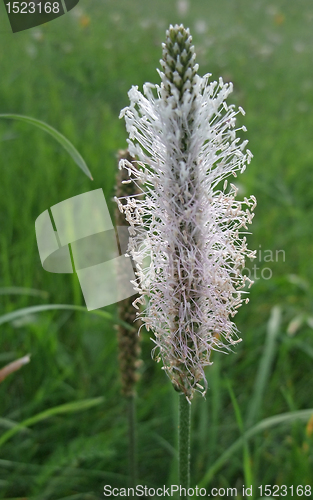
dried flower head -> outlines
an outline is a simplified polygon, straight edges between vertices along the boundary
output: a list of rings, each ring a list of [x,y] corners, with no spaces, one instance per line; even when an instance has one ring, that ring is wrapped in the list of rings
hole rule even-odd
[[[116,201],[131,225],[131,236],[129,250],[137,265],[137,280],[135,285],[142,298],[147,295],[149,300],[143,318],[146,327],[154,332],[157,356],[177,390],[184,393],[190,402],[195,390],[205,391],[207,385],[203,368],[210,363],[211,350],[226,351],[239,341],[237,329],[232,320],[243,301],[244,287],[248,278],[242,274],[246,256],[253,257],[253,253],[247,249],[245,235],[251,222],[256,201],[253,196],[241,202],[236,200],[237,188],[232,184],[228,187],[227,177],[244,171],[252,156],[246,146],[247,142],[236,138],[236,132],[245,128],[236,129],[236,115],[244,110],[236,111],[233,105],[226,104],[225,100],[232,91],[232,83],[209,82],[210,74],[200,78],[189,30],[177,25],[167,30],[160,70],[161,86],[145,83],[143,95],[135,86],[129,91],[130,105],[120,113],[125,120],[129,138],[129,153],[139,158],[139,163],[121,162],[120,167],[128,169],[129,176],[141,187],[142,195]],[[204,380],[204,389],[199,383]]]

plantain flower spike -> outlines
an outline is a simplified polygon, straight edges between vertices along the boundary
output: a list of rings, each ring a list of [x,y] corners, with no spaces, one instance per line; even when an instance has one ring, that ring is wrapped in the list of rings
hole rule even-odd
[[[160,72],[161,86],[145,83],[142,94],[136,85],[129,92],[130,105],[121,111],[129,135],[128,148],[131,155],[138,157],[139,162],[120,161],[120,168],[126,168],[130,178],[141,188],[141,195],[116,200],[131,226],[129,252],[136,263],[137,278],[133,285],[140,296],[133,304],[138,308],[138,302],[147,306],[140,314],[147,329],[154,333],[154,355],[158,361],[162,360],[164,368],[176,390],[184,394],[190,403],[195,391],[205,394],[207,387],[204,368],[211,363],[211,350],[226,352],[241,340],[233,318],[244,301],[248,302],[244,288],[253,283],[241,272],[245,266],[245,257],[253,258],[255,254],[247,249],[246,237],[256,203],[254,195],[242,202],[236,200],[237,186],[228,182],[228,178],[243,172],[253,156],[246,147],[247,142],[235,137],[237,130],[246,131],[245,127],[236,128],[236,114],[245,112],[225,102],[232,89],[232,83],[209,82],[210,74],[200,77],[189,30],[175,24],[166,33]]]
[[[139,376],[138,369],[141,363],[140,356],[140,339],[137,331],[128,329],[122,324],[116,324],[119,353],[119,363],[120,369],[122,394],[127,397],[131,397],[135,395],[135,389]],[[118,171],[116,182],[116,193],[117,197],[121,197],[136,194],[139,190],[128,180],[127,171],[123,169]],[[117,306],[119,318],[128,324],[132,325],[136,319],[136,311],[132,304],[134,297],[129,297],[120,301]],[[125,259],[125,269],[120,268],[118,278],[120,281],[119,286],[122,287],[129,274],[128,263]],[[125,226],[125,219],[123,215],[116,206],[115,220],[116,226],[121,227]],[[130,162],[136,160],[129,155],[128,151],[120,150],[118,153],[119,160],[126,159]],[[127,247],[127,232],[119,234],[119,241],[122,248]]]

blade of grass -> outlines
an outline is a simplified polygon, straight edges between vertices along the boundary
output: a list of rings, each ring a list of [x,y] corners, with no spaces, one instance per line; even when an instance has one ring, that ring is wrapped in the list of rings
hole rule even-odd
[[[92,180],[93,180],[91,173],[86,164],[84,160],[80,154],[69,140],[59,132],[55,129],[46,123],[32,117],[22,115],[14,114],[0,114],[0,118],[18,120],[35,126],[43,130],[49,134],[67,151],[74,161],[83,172]]]
[[[135,330],[135,328],[127,323],[121,320],[109,313],[104,311],[96,310],[89,311],[83,306],[79,306],[67,304],[48,304],[46,305],[42,305],[32,306],[16,310],[6,314],[0,316],[0,325],[5,323],[10,322],[18,318],[26,315],[44,311],[53,310],[68,310],[79,311],[84,312],[90,314],[97,315],[115,323],[121,324],[121,325],[130,330]]]
[[[245,437],[243,420],[241,414],[239,406],[229,380],[226,379],[226,383],[231,399],[234,409],[237,423],[243,438],[243,460],[245,483],[246,485],[251,486],[253,485],[253,476],[251,466],[251,461],[248,443]]]
[[[137,484],[137,450],[136,427],[136,396],[133,394],[127,397],[128,426],[129,456],[129,479],[131,487],[135,488]]]
[[[179,484],[178,473],[178,433],[175,433],[174,440],[175,438],[174,445],[172,448],[172,459],[169,468],[167,482],[167,486],[170,486],[172,484]],[[178,418],[178,400],[179,396],[176,391],[172,396],[171,401],[171,413],[173,421],[173,428],[175,428],[177,424]]]
[[[12,470],[16,468],[28,470],[32,473],[38,475],[43,468],[50,469],[54,471],[59,471],[60,475],[64,472],[61,465],[53,464],[49,465],[49,464],[42,465],[23,462],[12,461],[3,459],[0,459],[0,465],[3,469]],[[106,477],[110,479],[124,481],[127,479],[127,475],[102,470],[92,469],[86,469],[78,467],[67,467],[67,471],[68,471],[73,475],[82,475],[94,477]],[[26,430],[30,432],[27,428]]]
[[[211,392],[211,417],[212,423],[210,431],[210,446],[209,448],[212,462],[216,453],[218,440],[218,434],[217,430],[219,427],[219,421],[221,412],[222,402],[223,393],[221,389],[221,385],[222,381],[220,363],[220,358],[217,358],[212,366],[211,375],[211,385],[212,383]],[[203,442],[201,446],[205,446],[205,442]]]
[[[267,328],[267,335],[264,350],[259,365],[254,387],[253,396],[252,396],[246,421],[246,427],[249,428],[254,424],[258,416],[266,387],[268,382],[274,359],[277,345],[276,340],[280,329],[281,319],[281,309],[278,305],[272,308],[272,309]]]
[[[6,429],[10,429],[18,425],[18,423],[9,419],[0,417],[0,428],[2,427]],[[30,430],[26,428],[22,429],[21,428],[21,432],[28,433],[30,432]],[[0,461],[0,467],[1,465],[1,459]]]
[[[277,415],[264,419],[250,429],[241,437],[234,442],[219,458],[210,468],[202,479],[198,484],[199,488],[203,487],[207,487],[210,481],[221,467],[228,461],[230,457],[242,447],[246,441],[265,430],[279,425],[292,423],[297,420],[302,420],[307,421],[313,414],[313,408],[309,409],[293,412],[289,412]]]
[[[38,296],[45,299],[48,298],[49,294],[48,292],[36,289],[29,288],[23,287],[17,287],[14,286],[10,287],[0,287],[0,295],[23,295],[34,296]]]
[[[29,427],[41,421],[49,418],[55,415],[66,413],[81,411],[95,406],[100,404],[104,401],[104,397],[97,397],[99,398],[87,399],[64,404],[54,407],[50,408],[31,417],[23,421],[10,429],[3,434],[0,438],[0,447],[18,432],[21,430],[25,430],[25,427]]]

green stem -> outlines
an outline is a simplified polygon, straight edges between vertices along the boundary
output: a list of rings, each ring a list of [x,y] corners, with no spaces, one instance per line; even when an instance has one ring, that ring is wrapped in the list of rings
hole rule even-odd
[[[181,499],[188,499],[187,491],[189,487],[190,481],[190,426],[191,406],[186,399],[185,395],[180,395],[179,400],[179,483],[181,488],[181,492],[184,493],[183,487],[186,491],[186,495],[182,494],[180,496]]]
[[[136,410],[135,395],[133,394],[127,397],[128,425],[129,452],[129,475],[130,487],[136,488],[137,483],[137,461],[136,438]]]

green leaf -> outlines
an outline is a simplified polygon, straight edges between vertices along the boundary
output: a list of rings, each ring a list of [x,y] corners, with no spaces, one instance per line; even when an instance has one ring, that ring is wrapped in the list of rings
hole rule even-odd
[[[25,430],[25,427],[29,427],[41,421],[51,417],[58,414],[66,413],[75,412],[91,408],[102,403],[104,399],[103,397],[98,397],[100,398],[87,399],[64,404],[54,407],[50,408],[31,417],[18,424],[7,431],[0,437],[0,447],[19,431],[21,430]]]
[[[38,127],[46,132],[52,136],[55,140],[61,144],[61,145],[69,154],[82,171],[92,180],[93,180],[91,173],[88,168],[84,160],[80,154],[68,139],[55,129],[46,123],[31,117],[27,116],[20,115],[14,114],[0,114],[0,118],[11,119],[19,120]]]
[[[278,306],[273,306],[267,328],[267,335],[263,352],[263,354],[260,359],[257,375],[255,382],[253,394],[249,406],[249,410],[246,423],[247,428],[251,427],[256,422],[262,403],[264,394],[266,390],[271,373],[275,356],[277,349],[277,338],[280,330],[281,322],[281,308]]]
[[[237,423],[243,438],[243,460],[244,470],[245,484],[253,485],[253,474],[251,468],[251,458],[248,443],[244,433],[244,426],[242,417],[239,406],[234,393],[231,386],[230,382],[226,379],[226,383],[230,394],[231,399],[234,409]]]
[[[198,484],[199,488],[203,488],[207,487],[212,478],[213,478],[219,469],[228,461],[231,456],[245,444],[245,442],[263,431],[275,426],[283,424],[290,424],[297,420],[301,420],[308,421],[313,414],[313,408],[305,410],[302,410],[294,412],[290,412],[277,415],[267,418],[261,421],[253,427],[248,430],[243,436],[238,439],[227,449],[225,451],[210,468],[202,479]]]

